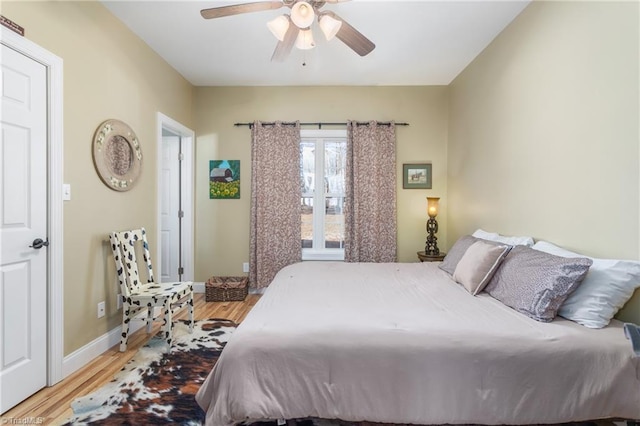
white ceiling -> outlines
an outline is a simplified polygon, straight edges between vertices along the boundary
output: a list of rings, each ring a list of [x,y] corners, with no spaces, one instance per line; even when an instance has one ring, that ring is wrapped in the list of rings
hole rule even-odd
[[[332,10],[375,43],[376,49],[366,57],[360,57],[339,40],[325,41],[316,23],[313,27],[317,48],[308,51],[294,50],[285,62],[270,62],[277,41],[266,27],[266,22],[289,10],[280,9],[206,20],[199,13],[201,9],[248,1],[129,1],[102,0],[105,6],[191,83],[197,86],[360,85],[448,85],[528,4],[530,0],[470,1],[403,1],[357,0],[336,4],[326,4],[322,10]]]

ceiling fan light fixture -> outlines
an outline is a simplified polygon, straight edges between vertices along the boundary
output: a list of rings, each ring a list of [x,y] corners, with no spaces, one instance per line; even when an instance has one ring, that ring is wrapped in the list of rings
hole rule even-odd
[[[290,20],[288,15],[281,15],[272,20],[267,23],[267,27],[271,32],[279,41],[283,41],[288,29],[290,25]]]
[[[295,44],[296,47],[301,50],[307,50],[315,48],[315,43],[313,37],[311,29],[307,29],[305,30],[300,30],[297,37]]]
[[[342,26],[342,22],[324,13],[319,19],[319,25],[327,41],[332,40],[336,35]]]
[[[315,13],[313,7],[308,2],[304,1],[298,1],[291,9],[291,19],[296,26],[301,29],[308,28],[313,22],[315,18]]]

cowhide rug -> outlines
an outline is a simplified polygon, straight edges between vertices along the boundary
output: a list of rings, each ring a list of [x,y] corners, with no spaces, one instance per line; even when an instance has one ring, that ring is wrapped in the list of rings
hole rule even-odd
[[[232,321],[222,319],[196,320],[192,335],[188,330],[188,320],[177,321],[174,328],[174,342],[169,353],[164,340],[154,336],[111,381],[93,393],[75,400],[72,404],[74,415],[66,424],[71,425],[154,425],[171,423],[181,425],[202,425],[204,418],[204,413],[196,403],[195,396],[200,386],[206,378],[236,326]]]

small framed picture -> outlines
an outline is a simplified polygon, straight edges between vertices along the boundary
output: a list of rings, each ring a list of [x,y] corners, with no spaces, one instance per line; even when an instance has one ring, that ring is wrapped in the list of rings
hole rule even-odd
[[[423,164],[403,164],[403,189],[432,189],[432,165],[428,162]]]
[[[240,160],[211,160],[209,168],[209,187],[210,199],[240,199]]]

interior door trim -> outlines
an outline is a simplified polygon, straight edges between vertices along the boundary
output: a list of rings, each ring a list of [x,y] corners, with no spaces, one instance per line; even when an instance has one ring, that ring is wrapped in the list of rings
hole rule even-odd
[[[162,128],[166,129],[181,137],[181,143],[183,159],[181,163],[181,174],[182,190],[180,191],[181,205],[184,214],[181,227],[182,233],[182,264],[184,270],[182,281],[194,281],[194,169],[194,148],[195,132],[162,113],[157,112],[157,160],[156,164],[157,182],[157,201],[156,205],[157,219],[156,251],[155,258],[159,260],[162,252],[161,225],[161,198],[162,148]]]
[[[49,246],[48,247],[48,269],[47,273],[48,287],[47,302],[48,342],[43,342],[47,347],[48,360],[47,365],[47,385],[51,386],[63,379],[64,337],[64,322],[63,299],[64,294],[63,277],[63,256],[64,252],[63,229],[63,203],[62,198],[63,176],[63,60],[31,41],[1,26],[1,43],[10,48],[44,65],[47,71],[47,125],[48,150],[47,154],[48,174],[48,186],[47,221]]]

